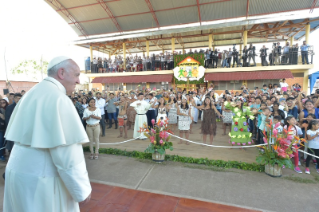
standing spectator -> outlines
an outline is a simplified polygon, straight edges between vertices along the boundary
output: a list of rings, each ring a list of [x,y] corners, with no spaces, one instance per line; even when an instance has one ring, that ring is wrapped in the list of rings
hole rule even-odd
[[[72,100],[74,105],[75,105],[75,107],[81,120],[82,120],[84,109],[82,105],[78,100],[78,97],[74,97]]]
[[[261,54],[260,55],[262,63],[262,66],[268,66],[268,63],[266,59],[267,55],[267,50],[269,49],[265,47],[265,45],[263,45],[263,46],[260,50]]]
[[[26,93],[25,90],[22,90],[21,93],[22,96]]]
[[[16,93],[15,95],[14,93],[13,103],[6,108],[5,115],[5,120],[6,126],[8,126],[11,116],[14,110],[14,109],[20,100],[22,96],[20,93]],[[13,147],[14,143],[15,142],[7,140],[7,143],[6,148],[7,148],[10,153]]]
[[[255,45],[254,47],[252,43],[251,43],[248,50],[248,66],[250,66],[250,60],[253,59],[254,65],[255,66],[256,66],[255,57],[256,56],[255,51]]]
[[[287,84],[285,79],[282,79],[282,81],[280,81],[280,84],[282,92],[287,92],[288,88],[288,84]]]
[[[91,69],[91,71],[92,73],[98,73],[97,72],[97,68],[98,60],[96,60],[95,56],[93,59],[93,69],[92,67],[93,71],[93,72],[92,71]]]
[[[310,47],[307,43],[306,45],[306,41],[303,41],[303,45],[301,46],[300,46],[302,58],[302,64],[305,64],[305,61],[308,65],[309,64],[308,59],[308,48]]]
[[[109,123],[109,127],[107,129],[113,128],[112,127],[112,119],[114,119],[115,127],[116,130],[118,127],[118,126],[117,122],[118,124],[116,113],[116,105],[115,107],[114,102],[116,102],[116,99],[114,97],[114,93],[110,93],[109,96],[109,97],[106,101],[108,104],[107,108]]]
[[[230,67],[232,58],[232,51],[230,47],[227,55],[227,59],[228,67]]]
[[[105,113],[104,108],[106,103],[105,99],[101,98],[101,94],[102,93],[98,92],[96,94],[96,107],[100,109],[101,118],[100,123],[100,125],[102,129],[102,137],[105,137]]]
[[[6,128],[5,115],[5,111],[8,105],[8,102],[4,99],[0,99],[0,148],[3,148],[4,146],[4,136]],[[4,149],[1,149],[0,152],[0,161],[6,161],[5,157],[4,156]]]
[[[100,128],[99,123],[101,119],[101,110],[95,106],[96,104],[96,100],[92,98],[92,99],[89,100],[89,107],[85,109],[83,116],[83,120],[87,123],[86,131],[90,141],[90,153],[91,151],[90,159],[98,159],[99,149],[99,140]],[[95,154],[93,157],[94,152],[93,147],[93,141],[95,144]]]
[[[288,63],[289,59],[289,48],[290,50],[289,41],[288,43],[287,41],[286,46],[283,47],[283,54],[282,63]]]

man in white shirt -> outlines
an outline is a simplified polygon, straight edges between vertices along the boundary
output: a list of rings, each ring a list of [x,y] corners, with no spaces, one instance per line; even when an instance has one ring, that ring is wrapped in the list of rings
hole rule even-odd
[[[3,211],[43,211],[48,212],[65,211],[80,212],[78,202],[90,201],[91,191],[91,187],[84,158],[82,144],[90,142],[76,110],[70,99],[67,95],[71,95],[75,88],[76,84],[79,84],[80,68],[73,60],[67,57],[61,56],[53,59],[48,66],[48,77],[36,85],[19,101],[14,110],[7,128],[5,136],[7,140],[14,141],[14,145],[6,168],[5,177],[5,186],[3,206]]]
[[[139,93],[138,96],[138,100],[130,104],[130,106],[134,108],[136,112],[134,130],[133,138],[146,139],[146,137],[144,134],[144,132],[140,132],[140,128],[143,128],[143,124],[147,122],[147,118],[145,113],[146,113],[151,106],[150,104],[143,100],[144,98],[144,97],[143,93]]]
[[[101,112],[101,116],[100,125],[102,129],[102,137],[105,137],[105,130],[106,126],[105,119],[105,108],[104,110],[106,103],[105,99],[101,98],[101,94],[102,93],[98,92],[97,91],[95,100],[96,107],[100,109]]]

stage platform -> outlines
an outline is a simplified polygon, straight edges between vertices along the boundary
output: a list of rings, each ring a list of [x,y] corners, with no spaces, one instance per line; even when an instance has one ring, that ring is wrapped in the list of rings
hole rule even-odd
[[[183,144],[178,144],[179,139],[175,138],[172,138],[173,145],[174,151],[166,150],[166,154],[184,156],[196,158],[205,158],[217,160],[232,161],[238,161],[251,163],[255,162],[255,159],[258,153],[256,148],[235,149],[221,148],[215,148],[194,144],[185,145],[185,141]],[[149,140],[137,140],[131,141],[127,143],[116,145],[108,145],[102,143],[111,143],[124,141],[133,138],[133,131],[132,129],[128,131],[128,139],[120,138],[116,138],[119,134],[119,129],[115,130],[113,125],[112,129],[106,129],[106,137],[100,137],[100,148],[115,148],[123,150],[132,151],[134,150],[144,152],[149,143]],[[229,131],[229,126],[226,132],[227,135],[223,135],[222,123],[217,121],[217,134],[214,138],[213,144],[221,146],[230,146],[228,133]],[[202,135],[200,132],[201,120],[197,124],[193,124],[193,128],[192,133],[189,138],[190,140],[201,143],[203,142]],[[176,126],[174,133],[179,137],[179,132]],[[207,138],[207,143],[209,143],[209,138]]]

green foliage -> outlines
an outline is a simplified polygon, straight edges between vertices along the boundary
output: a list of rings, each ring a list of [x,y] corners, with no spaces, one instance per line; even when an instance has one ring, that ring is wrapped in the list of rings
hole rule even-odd
[[[23,74],[23,73],[28,75],[37,74],[41,73],[41,69],[45,75],[47,73],[47,69],[48,63],[47,61],[42,61],[42,67],[40,61],[32,60],[25,60],[21,62],[21,63],[11,70],[12,73],[15,74]]]
[[[205,62],[205,57],[203,53],[199,53],[197,54],[190,54],[178,55],[174,55],[174,67],[178,66],[177,64],[183,60],[187,57],[189,56],[193,58],[198,61],[200,66],[204,66]],[[200,80],[196,81],[191,81],[188,83],[193,84],[203,84],[204,82],[204,78],[203,76]],[[176,84],[184,84],[187,82],[183,81],[180,81],[174,77],[175,83]]]
[[[234,161],[212,160],[211,160],[207,158],[198,158],[186,157],[175,155],[165,155],[165,160],[167,161],[171,161],[192,164],[202,164],[202,165],[218,167],[223,168],[233,168],[237,169],[253,171],[262,172],[264,171],[264,166],[259,164],[253,163],[249,163]],[[100,148],[99,151],[100,154],[105,154],[116,155],[132,157],[140,159],[152,159],[152,154],[150,153],[135,151],[129,151],[117,149],[109,148]],[[83,148],[85,152],[89,152],[90,151],[88,146],[84,147]]]

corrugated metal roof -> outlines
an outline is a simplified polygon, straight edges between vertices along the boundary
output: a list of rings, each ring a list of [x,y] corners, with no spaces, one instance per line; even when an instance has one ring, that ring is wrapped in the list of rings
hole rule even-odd
[[[241,17],[246,15],[246,8],[247,0],[237,0],[235,1],[229,1],[203,5],[200,6],[201,16],[202,21],[207,21],[223,19],[238,17]]]
[[[269,14],[278,12],[283,11],[297,10],[302,9],[310,9],[311,6],[313,2],[313,0],[251,0],[249,4],[249,15],[265,14]]]
[[[115,30],[116,30],[116,26],[113,23],[111,19],[103,19],[105,20],[101,20],[92,22],[87,22],[81,23],[81,25],[84,29],[85,31],[94,33],[95,34],[100,34],[112,32]]]
[[[176,10],[171,10],[159,12],[156,12],[156,15],[160,25],[163,26],[177,25],[182,24],[198,22],[199,20],[198,15],[198,11],[196,7],[189,7],[185,8]]]
[[[149,9],[146,3],[145,4],[145,0],[120,0],[122,1],[118,1],[107,3],[107,5],[110,9],[112,12],[114,16],[120,16],[130,14],[134,14],[138,13],[149,12]],[[129,17],[133,17],[135,16],[131,16]]]
[[[196,0],[150,0],[151,3],[153,8],[155,11],[160,10],[171,8],[186,6],[191,5],[196,5]],[[146,2],[144,0],[142,1]],[[181,10],[179,9],[178,9],[176,10]]]
[[[126,31],[135,29],[142,25],[146,28],[149,28],[156,27],[156,24],[151,14],[143,14],[143,15],[124,17],[116,18],[122,30]]]
[[[93,4],[97,3],[97,1],[95,0],[78,0],[74,1],[66,0],[59,0],[59,1],[65,8],[76,7],[84,5]]]
[[[79,22],[87,20],[97,19],[104,18],[109,18],[107,14],[103,8],[99,5],[93,5],[95,6],[84,7],[81,9],[77,9],[69,10],[69,13],[73,16],[77,18],[75,19]]]

